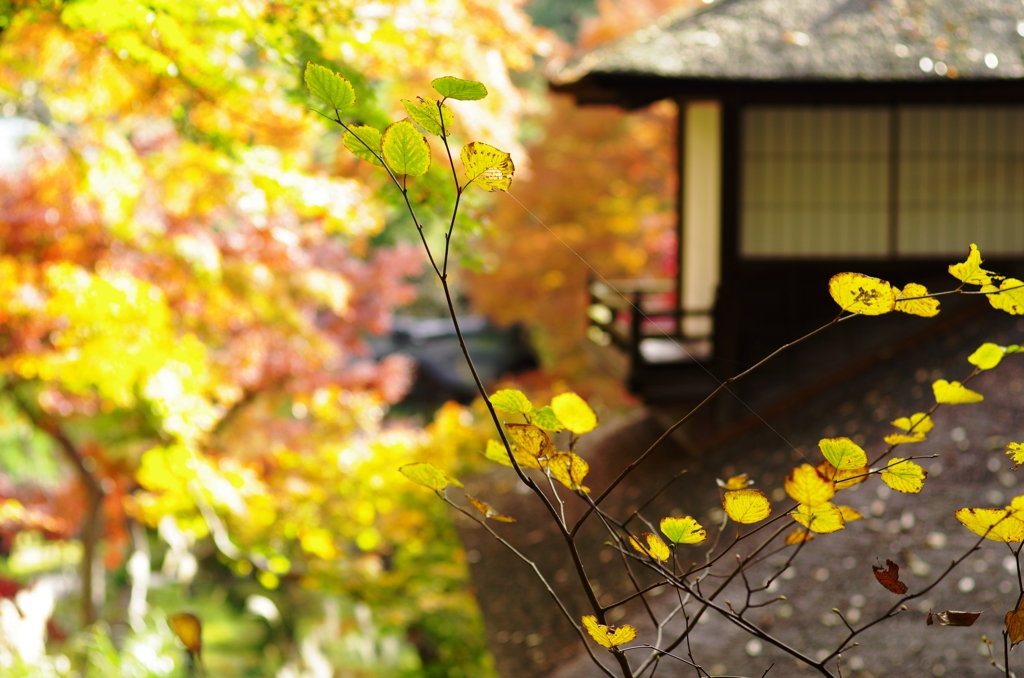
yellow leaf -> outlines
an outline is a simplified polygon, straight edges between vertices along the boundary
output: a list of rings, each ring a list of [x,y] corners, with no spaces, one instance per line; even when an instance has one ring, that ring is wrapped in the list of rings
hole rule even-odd
[[[539,462],[545,461],[555,454],[555,449],[548,434],[537,426],[528,424],[506,423],[505,426],[509,436],[521,452],[532,457]]]
[[[670,557],[671,553],[668,547],[656,534],[649,532],[644,532],[642,535],[646,542],[646,546],[642,545],[638,540],[631,536],[629,537],[629,541],[635,550],[651,558],[660,562],[664,562]]]
[[[610,649],[630,641],[636,638],[637,632],[635,627],[628,625],[623,625],[618,627],[602,625],[598,623],[596,617],[592,615],[587,615],[582,618],[583,625],[587,632],[600,646]]]
[[[835,495],[835,486],[833,482],[825,477],[814,467],[809,464],[803,464],[791,472],[784,482],[784,487],[787,494],[799,504],[805,504],[812,507],[828,502]]]
[[[529,414],[535,409],[530,401],[521,391],[514,389],[504,389],[496,392],[489,397],[489,400],[495,409],[503,412],[521,414]]]
[[[744,473],[731,477],[725,481],[718,479],[715,480],[719,487],[728,490],[737,490],[746,488],[753,484],[753,481],[748,479],[748,475]]]
[[[932,298],[919,298],[928,295],[928,291],[925,286],[914,283],[908,283],[897,297],[894,310],[905,313],[925,317],[935,317],[939,312],[939,300]],[[908,301],[901,301],[901,299],[911,299]]]
[[[1024,522],[1012,515],[1010,511],[1003,509],[969,508],[963,508],[955,512],[957,519],[966,527],[973,532],[990,540],[1008,543],[1024,541]]]
[[[450,135],[454,124],[454,119],[450,109],[433,98],[418,97],[418,102],[403,99],[402,104],[414,123],[427,132],[437,136],[446,137]]]
[[[842,514],[844,522],[847,523],[862,519],[863,515],[851,507],[845,505],[837,506]]]
[[[808,529],[819,534],[826,534],[844,529],[845,525],[842,511],[836,506],[828,501],[813,507],[803,504],[798,505],[791,514],[793,519]]]
[[[992,293],[987,295],[990,303],[996,310],[1001,310],[1012,315],[1024,315],[1024,282],[1012,277],[1002,281],[998,289],[992,285],[986,285],[982,287],[981,292]]]
[[[767,497],[762,491],[754,489],[745,489],[743,490],[725,492],[723,496],[723,506],[728,517],[738,523],[747,524],[755,523],[765,519],[770,515],[771,511],[770,503]]]
[[[660,523],[660,529],[671,541],[677,544],[697,544],[703,542],[706,538],[706,530],[702,527],[700,523],[690,516],[683,517],[667,517],[662,519]]]
[[[819,440],[819,446],[825,458],[838,470],[845,470],[864,467],[868,464],[868,458],[863,449],[846,436],[838,438],[827,438]]]
[[[923,412],[913,414],[911,417],[901,417],[891,422],[892,425],[904,431],[916,433],[928,433],[934,428],[934,424],[929,415]]]
[[[790,545],[794,545],[815,539],[815,535],[805,528],[801,528],[797,527],[785,537],[785,544]]]
[[[596,414],[582,398],[573,392],[567,392],[556,396],[552,399],[551,406],[559,421],[570,431],[577,434],[583,434],[593,430],[598,422]]]
[[[463,486],[456,480],[448,477],[440,470],[429,463],[423,462],[415,462],[401,466],[398,470],[410,480],[416,483],[433,490],[438,491],[442,490],[450,484],[460,487]]]
[[[837,274],[829,280],[829,290],[832,297],[843,311],[872,316],[884,314],[892,311],[895,305],[896,294],[888,282],[862,274],[846,272]]]
[[[495,440],[488,440],[485,452],[485,457],[491,460],[506,466],[512,467],[512,463],[509,459],[507,452],[503,444]],[[513,444],[513,453],[517,462],[521,468],[530,468],[539,469],[540,465],[536,458],[520,452],[518,447]]]
[[[919,493],[923,487],[927,474],[920,465],[910,461],[896,457],[891,459],[886,468],[880,472],[881,479],[891,488],[902,493]]]
[[[842,470],[838,470],[827,460],[823,460],[816,465],[816,468],[825,478],[833,481],[837,491],[851,487],[857,484],[865,482],[868,478],[869,469],[866,465],[859,468]]]
[[[184,645],[189,653],[193,655],[200,655],[202,647],[201,634],[202,629],[200,620],[194,615],[189,613],[176,613],[169,616],[167,620],[170,627]]]
[[[959,280],[965,283],[977,285],[987,285],[991,283],[993,272],[985,270],[980,266],[983,262],[979,251],[975,244],[971,243],[968,259],[961,263],[950,265],[948,268],[949,273]]]
[[[943,378],[933,383],[933,391],[937,402],[943,404],[963,404],[980,402],[984,400],[984,396],[981,394],[966,388],[958,381],[949,382]]]
[[[1023,463],[1024,463],[1024,443],[1009,442],[1007,448],[1006,453],[1014,464],[1015,469]]]
[[[1004,348],[996,344],[987,341],[968,357],[968,362],[982,370],[988,370],[997,366],[1001,361],[1005,353]]]
[[[907,444],[921,442],[926,440],[925,434],[921,433],[906,434],[902,433],[895,433],[884,436],[884,441],[891,445]]]
[[[401,120],[388,126],[383,133],[381,143],[382,154],[387,165],[395,174],[413,176],[419,176],[424,174],[428,171],[431,160],[430,148],[426,140],[409,120]]]
[[[465,169],[466,186],[475,183],[489,191],[500,190],[505,192],[509,189],[515,168],[509,154],[482,142],[471,142],[462,149],[460,156]]]
[[[466,497],[477,510],[484,515],[485,519],[492,519],[500,522],[511,523],[516,522],[514,518],[504,515],[499,512],[486,502],[477,499],[467,494]]]
[[[557,452],[548,459],[542,462],[542,468],[548,471],[554,479],[573,490],[577,490],[589,493],[590,489],[580,484],[589,472],[589,464],[577,455],[570,452]]]

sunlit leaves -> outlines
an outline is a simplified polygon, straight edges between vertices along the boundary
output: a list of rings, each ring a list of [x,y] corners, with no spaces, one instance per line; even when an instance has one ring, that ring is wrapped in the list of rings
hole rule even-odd
[[[610,626],[599,624],[596,617],[592,615],[582,617],[583,626],[591,637],[602,647],[610,649],[636,639],[637,632],[636,628],[630,625]]]
[[[479,100],[487,97],[487,88],[481,83],[476,81],[457,78],[452,76],[447,76],[435,79],[431,83],[432,87],[440,94],[444,97],[459,100]]]
[[[1015,469],[1024,463],[1024,443],[1010,442],[1007,446],[1006,454],[1010,457]]]
[[[368,125],[356,125],[351,127],[343,134],[343,145],[351,152],[359,158],[378,166],[384,166],[379,158],[382,153],[381,145],[382,139],[381,132],[375,128]]]
[[[990,342],[986,342],[973,352],[968,358],[969,363],[976,366],[980,370],[987,370],[992,369],[1000,363],[1005,353],[1004,348],[996,344]]]
[[[724,492],[722,500],[724,509],[729,518],[738,523],[745,524],[750,524],[758,522],[768,517],[772,511],[768,498],[761,490],[751,489],[740,490]]]
[[[900,581],[899,574],[899,566],[893,561],[887,559],[884,568],[880,566],[872,566],[872,570],[876,579],[884,588],[897,595],[902,595],[908,592],[908,587],[904,582]]]
[[[382,151],[385,162],[390,169],[398,175],[417,176],[425,174],[429,168],[431,160],[430,149],[425,139],[410,121],[402,120],[388,126],[383,133],[381,144]]]
[[[520,390],[510,389],[504,389],[496,392],[488,398],[496,410],[510,413],[527,414],[533,411],[533,406],[529,399]]]
[[[795,545],[815,539],[815,535],[807,529],[798,527],[796,528],[786,535],[784,542],[787,545]]]
[[[567,392],[556,396],[552,399],[551,407],[560,422],[570,431],[577,434],[582,434],[592,431],[597,425],[597,416],[587,403],[578,394]]]
[[[915,283],[908,283],[898,295],[895,304],[895,310],[904,313],[925,317],[935,317],[939,312],[939,300],[932,298],[925,298],[929,293],[925,286]]]
[[[502,514],[489,504],[467,494],[466,497],[474,507],[483,515],[485,519],[491,519],[499,522],[510,523],[517,522],[512,517]]]
[[[661,562],[668,560],[671,555],[670,549],[656,534],[649,532],[644,532],[641,536],[646,541],[645,545],[632,536],[629,537],[629,543],[635,550],[652,559]]]
[[[848,523],[863,519],[863,515],[858,511],[849,506],[843,505],[838,506],[843,518],[844,523]]]
[[[574,491],[589,492],[589,488],[582,485],[583,480],[589,472],[589,464],[575,453],[567,452],[557,452],[545,461],[541,460],[541,468],[547,471],[553,478]]]
[[[444,489],[449,485],[454,485],[457,487],[463,487],[460,482],[448,476],[431,464],[426,462],[415,462],[401,466],[398,470],[411,481],[428,488],[436,491],[440,491]]]
[[[981,288],[982,292],[991,293],[986,296],[993,308],[1003,311],[1012,315],[1024,315],[1024,281],[1012,278],[1007,278],[1001,282],[998,288],[993,285],[986,285]]]
[[[927,472],[915,462],[896,457],[891,459],[886,467],[880,473],[881,479],[891,488],[902,493],[919,493],[927,476]]]
[[[537,426],[527,424],[507,423],[505,426],[509,436],[521,452],[541,462],[547,460],[556,452],[548,434]]]
[[[450,109],[433,98],[418,97],[418,101],[402,100],[403,105],[411,120],[428,133],[443,137],[450,136],[454,123],[454,118]]]
[[[683,517],[667,517],[662,519],[660,523],[660,529],[671,542],[678,544],[697,544],[703,542],[706,538],[706,531],[697,520],[690,516]]]
[[[1016,517],[1011,510],[983,508],[963,508],[956,511],[956,517],[962,524],[974,533],[994,541],[1009,543],[1024,541],[1024,522]]]
[[[559,419],[555,414],[551,406],[547,405],[539,409],[534,410],[528,414],[528,418],[531,423],[549,432],[560,432],[565,428]]]
[[[799,504],[790,514],[793,519],[811,531],[821,534],[825,534],[844,529],[845,523],[842,511],[836,506],[828,501],[812,507],[805,504]]]
[[[888,313],[894,309],[896,295],[889,282],[858,273],[845,272],[834,275],[829,282],[829,291],[832,297],[843,311],[872,316]]]
[[[487,442],[484,454],[485,457],[500,464],[510,467],[512,467],[512,463],[503,444],[498,441],[492,439]],[[529,454],[522,452],[517,446],[513,444],[513,453],[517,462],[521,468],[530,468],[539,469],[540,465],[536,458]]]
[[[853,469],[838,470],[827,460],[822,459],[815,467],[825,478],[833,481],[838,491],[866,481],[870,470],[867,466]]]
[[[884,439],[887,444],[894,445],[920,442],[926,440],[926,434],[932,430],[934,425],[929,415],[923,412],[914,413],[911,417],[900,417],[890,423],[905,432],[886,435]]]
[[[986,285],[991,284],[993,272],[985,270],[980,266],[983,262],[979,251],[975,244],[971,243],[968,257],[964,262],[950,265],[948,268],[949,273],[959,280],[967,284],[982,285]]]
[[[354,89],[348,80],[327,68],[310,62],[307,65],[304,76],[306,85],[312,95],[332,107],[339,113],[343,112],[354,106],[356,99]]]
[[[190,654],[197,657],[201,655],[202,645],[202,626],[200,621],[195,615],[188,613],[176,613],[168,616],[167,621],[171,629],[180,640]]]
[[[471,142],[462,149],[460,157],[465,169],[465,176],[467,185],[474,183],[489,191],[500,190],[505,192],[509,189],[515,169],[514,165],[509,154],[482,142]]]
[[[814,467],[808,464],[803,464],[791,472],[784,482],[784,488],[787,494],[797,503],[815,507],[828,501],[835,495],[835,486],[833,482],[825,477]]]
[[[753,481],[749,480],[748,475],[744,473],[728,478],[725,482],[720,479],[715,479],[718,486],[726,490],[738,490],[746,488],[753,484]]]
[[[827,438],[819,440],[819,446],[825,458],[838,470],[845,470],[861,468],[868,464],[868,459],[864,450],[850,439],[845,437],[838,438]]]
[[[932,388],[937,403],[944,404],[964,404],[980,402],[984,400],[984,395],[966,388],[958,381],[949,382],[944,379],[939,379],[933,383]]]

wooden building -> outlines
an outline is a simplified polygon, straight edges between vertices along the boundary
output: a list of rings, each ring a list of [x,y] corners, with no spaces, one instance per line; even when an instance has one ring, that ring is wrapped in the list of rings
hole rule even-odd
[[[564,65],[551,75],[551,89],[572,95],[581,104],[611,104],[632,110],[666,98],[678,103],[679,275],[672,281],[594,281],[590,312],[595,340],[616,343],[631,355],[630,387],[650,403],[706,392],[709,374],[722,379],[835,313],[824,282],[835,272],[851,269],[903,283],[927,282],[949,262],[962,259],[973,241],[996,270],[1019,275],[1024,254],[1024,2],[1015,0],[706,0],[700,7],[663,17],[651,26]]]

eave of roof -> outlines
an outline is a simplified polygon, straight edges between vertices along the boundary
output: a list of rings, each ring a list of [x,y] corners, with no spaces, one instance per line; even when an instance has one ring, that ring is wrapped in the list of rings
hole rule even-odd
[[[573,93],[582,100],[610,99],[611,91],[593,97],[596,82],[605,90],[615,82],[627,86],[632,79],[654,79],[677,83],[720,83],[819,82],[932,84],[973,81],[1024,88],[1024,3],[1020,0],[929,0],[720,0],[699,10],[667,15],[651,26],[581,56],[549,74],[553,90]]]

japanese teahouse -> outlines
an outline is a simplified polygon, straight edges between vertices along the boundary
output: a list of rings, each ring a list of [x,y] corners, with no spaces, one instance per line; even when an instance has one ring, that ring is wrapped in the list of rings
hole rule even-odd
[[[706,0],[700,7],[665,16],[651,26],[564,65],[551,75],[551,89],[572,95],[579,104],[610,104],[633,110],[664,98],[678,103],[678,276],[672,281],[595,281],[591,287],[592,338],[617,344],[631,356],[630,387],[650,402],[681,396],[697,380],[704,391],[707,372],[725,378],[836,311],[824,284],[835,271],[854,270],[903,283],[944,271],[947,263],[960,260],[974,241],[994,268],[1018,274],[1024,253],[1024,2],[1015,0]]]

